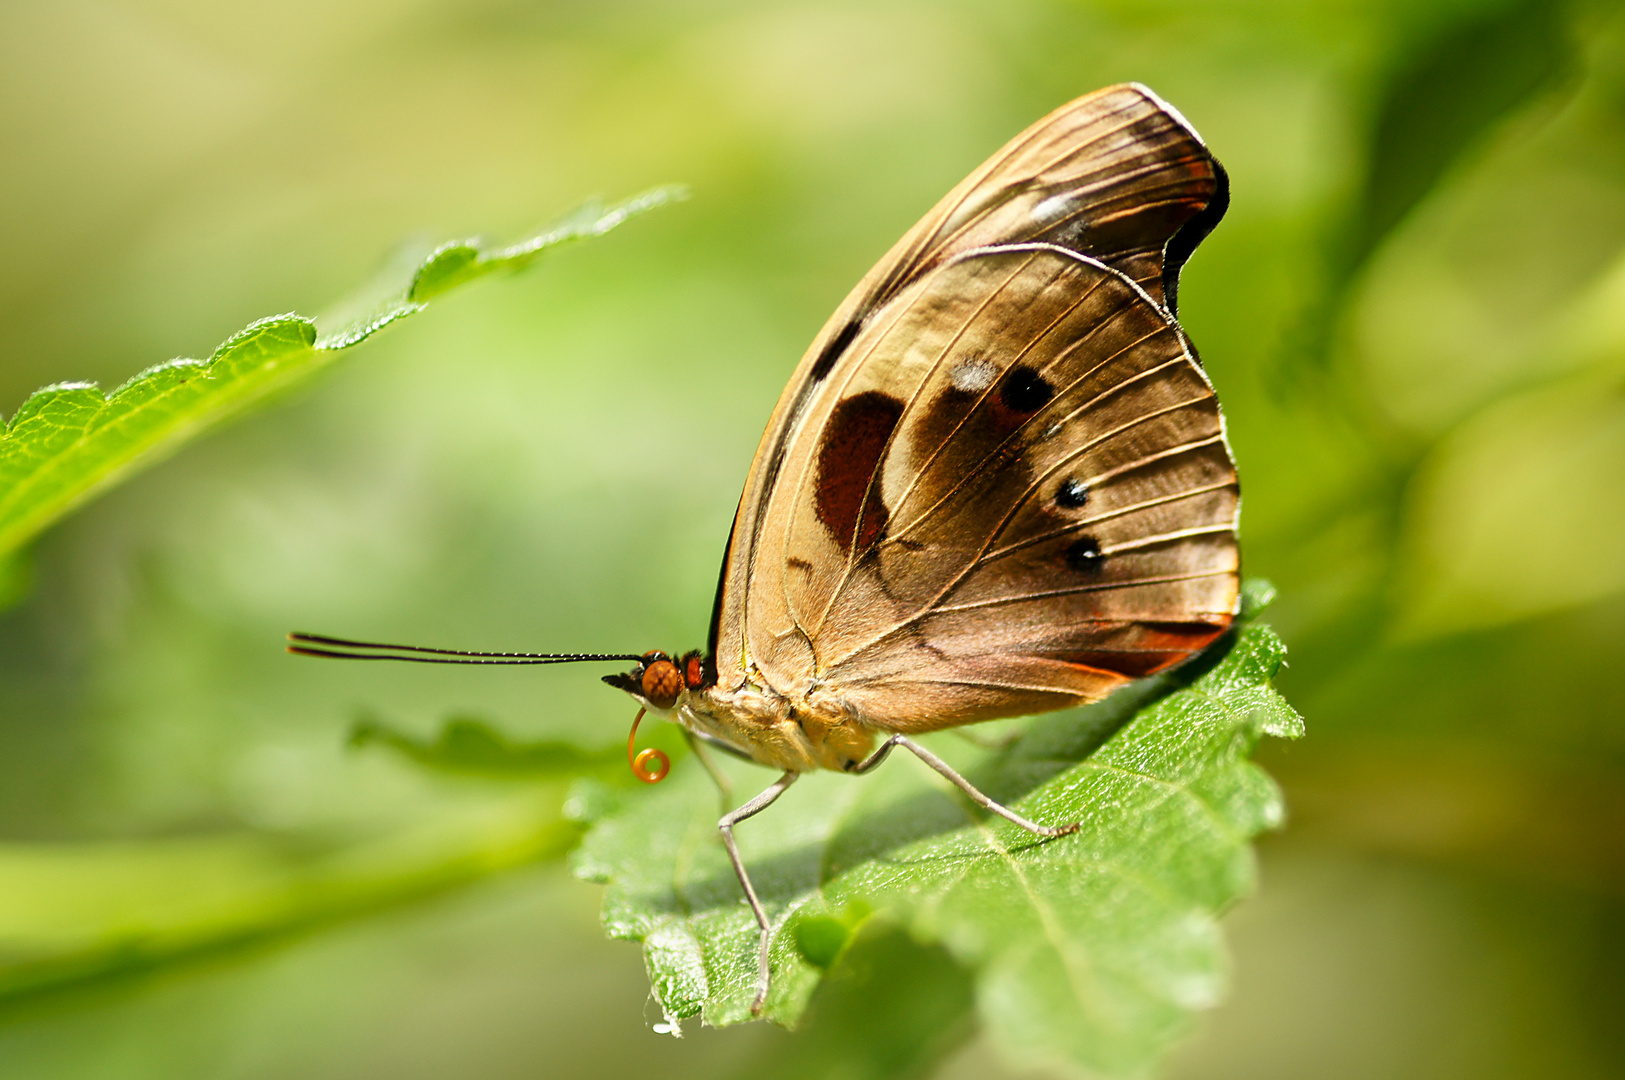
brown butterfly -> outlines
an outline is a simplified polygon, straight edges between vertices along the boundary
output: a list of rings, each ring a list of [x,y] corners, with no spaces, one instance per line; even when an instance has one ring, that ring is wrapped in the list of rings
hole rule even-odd
[[[1239,610],[1238,481],[1216,395],[1175,315],[1179,269],[1227,209],[1227,177],[1188,122],[1143,85],[1106,87],[1063,106],[1023,132],[946,196],[860,282],[818,335],[782,394],[754,460],[723,561],[705,654],[477,654],[292,634],[295,653],[450,663],[531,663],[631,659],[637,666],[603,680],[633,696],[644,709],[680,724],[709,772],[727,787],[702,747],[712,745],[781,771],[778,781],[719,820],[720,833],[761,931],[755,1012],[769,989],[769,921],[735,845],[732,828],[774,802],[802,773],[821,768],[864,774],[901,745],[985,808],[1042,837],[1067,834],[1078,824],[1038,825],[990,799],[908,735],[1097,701],[1121,685],[1184,661],[1221,635]],[[659,751],[643,751],[632,768],[652,783],[670,767]]]

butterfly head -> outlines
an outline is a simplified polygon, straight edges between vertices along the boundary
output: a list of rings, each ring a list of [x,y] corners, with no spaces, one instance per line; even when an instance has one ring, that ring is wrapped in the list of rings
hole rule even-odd
[[[605,683],[630,694],[641,705],[628,738],[628,760],[633,774],[646,783],[657,783],[669,773],[670,761],[666,754],[658,749],[635,750],[638,726],[646,712],[652,710],[665,719],[673,719],[672,712],[690,691],[696,691],[715,679],[712,669],[697,651],[675,659],[662,651],[653,650],[644,654],[632,671],[601,677]]]
[[[675,658],[659,650],[644,653],[634,668],[627,672],[601,677],[606,684],[629,693],[644,707],[669,719],[669,714],[681,701],[685,693],[699,689],[715,680],[711,665],[697,651]]]

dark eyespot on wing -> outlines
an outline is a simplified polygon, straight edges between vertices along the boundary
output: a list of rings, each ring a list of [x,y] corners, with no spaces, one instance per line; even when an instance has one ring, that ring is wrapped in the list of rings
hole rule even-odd
[[[861,330],[862,320],[854,319],[847,323],[822,351],[810,372],[810,380],[816,384],[827,376],[841,356],[851,344]]]
[[[1050,401],[1054,394],[1054,388],[1037,370],[1027,365],[1016,365],[1007,375],[999,391],[1001,404],[1014,413],[1029,414],[1037,411]]]
[[[814,501],[817,516],[839,549],[849,552],[869,546],[883,533],[889,513],[878,495],[878,485],[872,488],[870,482],[905,406],[901,400],[879,391],[868,391],[843,400],[835,407],[821,434]],[[863,535],[858,535],[861,516]]]
[[[1075,478],[1069,478],[1060,485],[1054,497],[1055,504],[1064,509],[1075,509],[1083,507],[1087,503],[1089,496],[1089,489],[1087,484]]]
[[[1092,537],[1085,536],[1075,541],[1066,548],[1064,555],[1067,565],[1073,570],[1085,573],[1097,573],[1100,569],[1104,558],[1098,541]]]

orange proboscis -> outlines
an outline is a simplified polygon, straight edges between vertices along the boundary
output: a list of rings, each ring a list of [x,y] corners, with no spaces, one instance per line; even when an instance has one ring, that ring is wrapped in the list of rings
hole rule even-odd
[[[632,772],[641,781],[651,784],[658,783],[666,777],[670,770],[669,756],[664,752],[656,748],[647,748],[640,752],[634,750],[638,727],[647,710],[640,708],[629,733],[627,748],[628,761]]]

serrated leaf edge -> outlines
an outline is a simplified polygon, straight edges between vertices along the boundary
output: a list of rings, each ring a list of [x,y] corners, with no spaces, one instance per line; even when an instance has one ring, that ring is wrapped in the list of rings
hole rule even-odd
[[[330,336],[319,336],[313,319],[291,313],[259,319],[227,338],[205,361],[180,357],[147,367],[101,397],[76,438],[32,463],[0,496],[0,556],[19,547],[62,516],[131,473],[168,455],[202,432],[326,364],[307,364],[270,375],[302,348],[317,354],[332,354],[362,342],[385,327],[424,308],[427,301],[410,295],[425,271],[448,248],[474,246],[471,265],[433,295],[498,269],[520,270],[546,250],[572,240],[602,235],[634,216],[687,197],[686,188],[667,185],[606,208],[593,201],[529,240],[493,250],[482,250],[476,241],[443,246],[421,262],[403,294],[384,303],[377,313]],[[235,378],[241,390],[207,401],[191,415],[183,414],[91,463],[77,463],[85,475],[81,482],[67,481],[60,493],[29,506],[27,496],[69,465],[111,427],[147,414],[192,379],[156,391],[149,400],[129,403],[167,373],[194,366],[200,379],[214,378],[237,349],[264,337],[268,331],[295,325],[301,327],[304,344],[273,350]],[[28,450],[18,426],[39,413],[57,394],[100,389],[94,382],[64,380],[36,390],[18,407],[0,433],[0,467]]]

